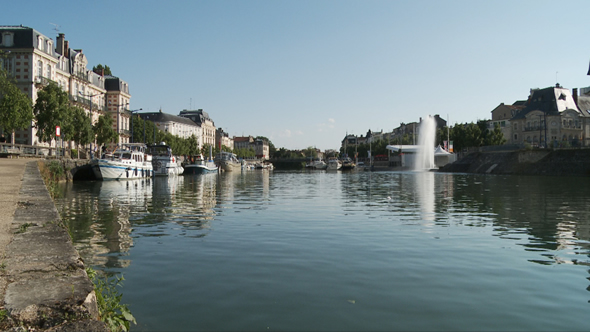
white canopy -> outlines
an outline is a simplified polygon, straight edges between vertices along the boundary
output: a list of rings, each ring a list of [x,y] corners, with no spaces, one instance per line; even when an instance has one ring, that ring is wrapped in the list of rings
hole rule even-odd
[[[448,155],[452,154],[450,153],[445,150],[439,145],[435,150],[434,153],[435,157],[437,155]]]

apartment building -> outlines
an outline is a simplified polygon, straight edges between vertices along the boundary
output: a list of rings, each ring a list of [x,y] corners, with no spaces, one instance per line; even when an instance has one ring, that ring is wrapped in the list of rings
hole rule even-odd
[[[202,138],[202,128],[190,119],[165,113],[164,114],[161,109],[159,112],[143,113],[137,113],[144,120],[150,121],[154,123],[156,127],[166,133],[169,133],[184,139],[190,138],[192,136],[197,137],[199,149],[201,149],[203,145]]]
[[[214,146],[216,137],[216,129],[215,125],[213,121],[206,112],[201,109],[195,110],[185,110],[180,111],[179,116],[184,117],[189,119],[196,123],[201,128],[202,142],[203,145],[209,145]]]
[[[215,146],[219,148],[219,147],[224,146],[230,149],[234,149],[234,142],[232,138],[230,138],[228,133],[224,132],[222,128],[217,128],[216,131],[216,137]]]
[[[87,68],[89,61],[82,49],[75,49],[71,48],[63,33],[59,33],[55,41],[32,28],[21,26],[0,26],[0,59],[3,67],[9,75],[15,78],[16,85],[35,102],[37,98],[38,91],[51,82],[55,82],[59,87],[67,93],[72,103],[83,108],[95,123],[100,115],[109,111],[114,118],[115,126],[120,134],[120,143],[128,142],[129,118],[127,110],[131,96],[126,82],[113,77],[105,77]],[[47,142],[39,142],[36,136],[36,130],[32,122],[31,127],[16,131],[14,142],[18,144],[55,146],[55,141]],[[108,80],[120,80],[116,84],[110,84]],[[117,84],[122,84],[118,89],[110,90]],[[111,105],[107,108],[107,102],[111,100]]]
[[[234,149],[254,149],[256,158],[266,160],[270,158],[270,148],[268,142],[262,139],[256,139],[251,136],[241,137],[237,137],[233,136],[234,145]]]
[[[518,112],[511,120],[512,130],[511,142],[517,144],[529,144],[533,146],[566,147],[578,147],[586,144],[589,122],[590,114],[581,112],[577,105],[577,100],[571,92],[557,84],[556,86],[542,89],[532,89],[522,111]]]

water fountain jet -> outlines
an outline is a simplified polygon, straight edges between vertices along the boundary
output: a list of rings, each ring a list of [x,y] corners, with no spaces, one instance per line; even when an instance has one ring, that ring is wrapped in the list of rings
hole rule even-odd
[[[413,170],[418,171],[430,170],[435,168],[434,155],[435,148],[436,124],[434,117],[428,116],[421,121],[419,129],[419,139],[416,156],[414,161]]]

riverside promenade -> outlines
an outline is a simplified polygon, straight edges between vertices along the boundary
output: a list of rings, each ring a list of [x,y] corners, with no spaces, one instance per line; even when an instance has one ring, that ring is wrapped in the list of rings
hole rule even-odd
[[[38,159],[10,159],[0,158],[0,326],[0,330],[21,331],[23,327],[37,331],[108,331],[105,324],[98,320],[98,312],[94,288],[85,271],[84,265],[60,219],[59,214],[42,179],[38,167]]]

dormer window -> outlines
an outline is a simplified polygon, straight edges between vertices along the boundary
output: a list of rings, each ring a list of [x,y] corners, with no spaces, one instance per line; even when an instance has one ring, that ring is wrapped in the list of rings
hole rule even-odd
[[[6,32],[2,34],[2,46],[6,47],[10,47],[13,46],[13,42],[14,38],[13,37],[13,33],[9,32]]]

